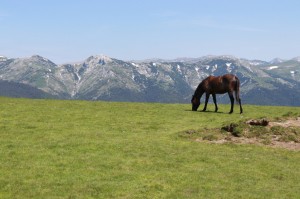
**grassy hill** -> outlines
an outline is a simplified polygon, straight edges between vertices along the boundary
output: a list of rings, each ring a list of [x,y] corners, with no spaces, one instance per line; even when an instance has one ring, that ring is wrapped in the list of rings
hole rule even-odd
[[[131,103],[43,100],[0,98],[0,198],[297,198],[300,194],[299,186],[300,182],[300,152],[254,145],[216,144],[197,142],[180,136],[181,132],[191,129],[204,129],[208,132],[213,128],[218,128],[230,122],[262,117],[271,118],[280,117],[287,114],[300,114],[300,108],[294,107],[275,107],[244,105],[244,115],[238,114],[237,108],[232,115],[226,114],[229,110],[229,105],[220,105],[219,109],[221,113],[205,112],[192,112],[190,104]],[[209,105],[208,109],[213,110],[213,106]]]

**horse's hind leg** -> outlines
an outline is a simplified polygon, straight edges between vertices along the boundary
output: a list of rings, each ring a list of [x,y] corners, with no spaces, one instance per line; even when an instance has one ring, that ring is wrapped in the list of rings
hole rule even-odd
[[[242,114],[243,113],[243,109],[241,103],[241,99],[239,97],[238,101],[240,106],[240,114]]]
[[[219,111],[218,110],[218,108],[216,100],[216,94],[212,94],[214,103],[215,105],[215,112]]]
[[[243,113],[243,109],[241,104],[241,100],[239,96],[239,91],[235,91],[236,96],[236,100],[239,104],[240,108],[240,114],[242,114]]]
[[[229,97],[231,102],[231,108],[229,113],[231,114],[233,112],[234,100],[233,93],[232,92],[228,92]]]

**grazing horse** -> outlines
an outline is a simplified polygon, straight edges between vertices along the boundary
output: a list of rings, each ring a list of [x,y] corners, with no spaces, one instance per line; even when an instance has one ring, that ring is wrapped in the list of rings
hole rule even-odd
[[[228,93],[231,103],[231,108],[229,113],[231,114],[233,112],[234,100],[233,93],[235,90],[235,97],[238,102],[239,102],[240,108],[240,115],[243,111],[241,103],[241,100],[239,96],[239,92],[240,82],[237,76],[230,74],[224,74],[226,75],[214,77],[216,76],[210,76],[205,79],[198,85],[197,89],[196,89],[191,101],[192,103],[192,109],[193,111],[197,111],[197,110],[200,105],[200,100],[202,96],[204,93],[206,94],[205,105],[202,111],[206,111],[207,105],[209,99],[210,93],[213,97],[213,99],[215,106],[215,112],[217,112],[218,108],[216,100],[216,94],[221,94]]]

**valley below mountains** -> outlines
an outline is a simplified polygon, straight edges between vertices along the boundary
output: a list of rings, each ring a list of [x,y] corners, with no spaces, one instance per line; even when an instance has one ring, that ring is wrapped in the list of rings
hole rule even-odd
[[[116,59],[103,55],[92,56],[79,63],[57,65],[48,59],[37,55],[27,58],[7,58],[0,55],[0,95],[12,97],[68,99],[120,101],[145,102],[180,103],[190,103],[190,99],[199,83],[205,78],[210,75],[218,76],[227,73],[231,73],[237,75],[241,82],[241,95],[242,103],[247,104],[300,106],[300,57],[288,60],[275,59],[270,62],[258,60],[252,60],[242,59],[231,56],[208,56],[197,58],[186,58],[171,60],[160,60],[156,59],[141,61],[125,61]],[[229,103],[228,94],[216,96],[218,103]]]

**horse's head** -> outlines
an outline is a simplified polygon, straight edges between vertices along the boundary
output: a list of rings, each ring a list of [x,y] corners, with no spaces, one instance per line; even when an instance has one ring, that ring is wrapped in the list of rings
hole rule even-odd
[[[191,100],[192,106],[192,111],[197,111],[197,110],[200,105],[200,98],[199,98],[194,95],[193,96]]]

